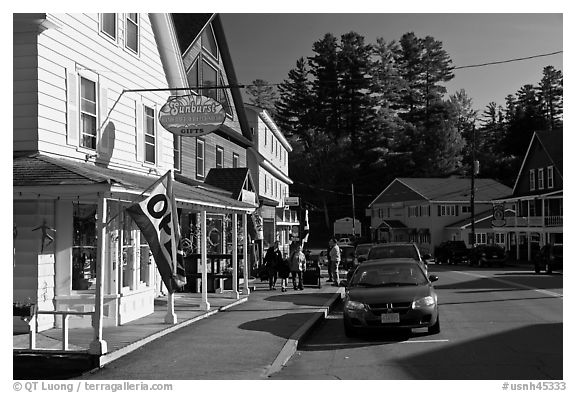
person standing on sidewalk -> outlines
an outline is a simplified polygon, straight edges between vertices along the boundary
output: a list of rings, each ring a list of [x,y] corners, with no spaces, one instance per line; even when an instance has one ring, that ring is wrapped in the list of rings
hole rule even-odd
[[[283,260],[281,252],[279,249],[279,242],[275,241],[273,245],[268,249],[264,258],[265,265],[268,271],[269,277],[269,290],[276,290],[275,286],[277,281],[278,273],[278,269],[281,265]]]
[[[331,268],[332,277],[333,282],[332,286],[339,286],[339,264],[341,260],[341,251],[335,239],[331,238],[329,242],[330,249],[329,253],[329,257]]]
[[[292,277],[292,281],[294,290],[303,290],[303,286],[302,275],[306,268],[306,259],[304,254],[302,251],[302,247],[299,243],[296,248],[290,257],[289,264]],[[296,277],[298,277],[298,286],[296,281]]]
[[[330,254],[331,247],[329,246],[326,250],[326,256],[328,275],[328,280],[327,278],[326,282],[333,282],[332,277],[332,266]]]

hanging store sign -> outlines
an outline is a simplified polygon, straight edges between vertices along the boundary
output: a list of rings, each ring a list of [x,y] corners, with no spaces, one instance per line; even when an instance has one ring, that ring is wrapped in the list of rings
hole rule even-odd
[[[285,197],[284,202],[285,206],[299,206],[300,204],[299,197]]]
[[[504,204],[495,204],[493,207],[493,215],[492,226],[497,227],[501,227],[506,225]]]
[[[224,107],[214,99],[204,96],[188,95],[184,96],[171,97],[161,108],[159,114],[159,120],[161,125],[167,130],[176,135],[183,136],[200,136],[208,134],[214,131],[225,122],[226,114]]]

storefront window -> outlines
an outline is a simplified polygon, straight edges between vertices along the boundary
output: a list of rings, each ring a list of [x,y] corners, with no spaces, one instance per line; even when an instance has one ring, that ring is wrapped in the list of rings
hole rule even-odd
[[[122,234],[122,287],[133,288],[133,276],[135,256],[134,247],[134,228],[135,224],[128,214],[124,214],[124,222]]]
[[[139,231],[140,235],[139,258],[139,270],[140,282],[146,285],[150,284],[150,278],[151,274],[152,256],[149,246],[144,236]]]
[[[72,290],[87,290],[94,289],[96,280],[97,237],[96,224],[96,218],[97,204],[79,204],[74,206],[73,227],[74,232],[73,247]]]

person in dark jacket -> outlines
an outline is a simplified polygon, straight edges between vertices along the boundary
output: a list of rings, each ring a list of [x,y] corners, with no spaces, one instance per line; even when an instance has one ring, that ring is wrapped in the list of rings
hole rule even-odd
[[[273,245],[267,251],[264,258],[265,265],[268,270],[269,276],[269,290],[276,290],[275,286],[277,281],[278,275],[278,268],[281,266],[283,259],[281,251],[279,249],[279,242],[275,241]]]

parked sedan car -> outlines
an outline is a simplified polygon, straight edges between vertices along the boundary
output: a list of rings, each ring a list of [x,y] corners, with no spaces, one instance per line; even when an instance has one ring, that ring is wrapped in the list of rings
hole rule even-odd
[[[427,264],[428,254],[424,258],[421,254],[416,244],[412,243],[383,243],[372,246],[367,257],[367,261],[378,259],[383,259],[408,258],[419,262],[426,273],[427,271]]]
[[[355,264],[359,264],[363,262],[367,259],[368,255],[369,252],[373,245],[372,243],[363,243],[357,245],[355,251]]]
[[[534,264],[535,272],[538,273],[542,270],[549,274],[554,270],[559,270],[563,269],[563,244],[556,244],[552,245],[548,244],[544,246],[536,256],[534,260]]]
[[[435,263],[438,264],[446,263],[449,264],[456,264],[468,261],[469,255],[469,250],[466,245],[465,241],[445,241],[436,246],[434,251]]]
[[[352,243],[353,243],[351,239],[347,237],[343,237],[338,240],[337,243],[339,246],[346,245],[352,245]]]
[[[349,282],[346,282],[343,317],[345,334],[350,337],[356,334],[362,329],[379,328],[427,328],[430,334],[436,334],[440,332],[440,322],[437,296],[432,284],[439,277],[433,276],[427,277],[420,264],[416,261],[388,259],[367,261],[357,267]]]
[[[469,261],[471,265],[476,265],[480,267],[497,265],[503,267],[507,257],[506,251],[502,247],[495,245],[480,244],[470,250],[468,255]]]

